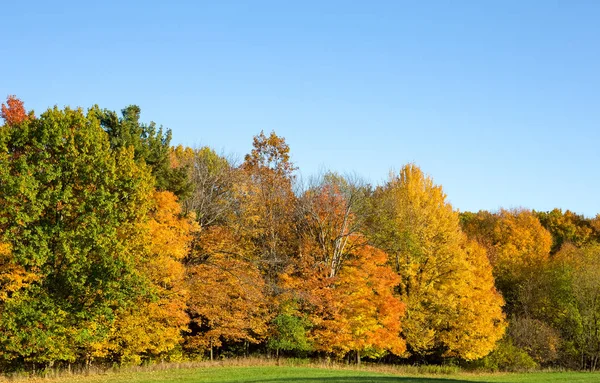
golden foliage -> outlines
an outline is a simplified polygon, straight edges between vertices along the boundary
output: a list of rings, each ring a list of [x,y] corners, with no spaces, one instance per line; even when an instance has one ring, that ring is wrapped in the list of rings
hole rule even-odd
[[[402,301],[407,305],[407,313],[403,323],[403,334],[412,353],[421,354],[443,351],[444,355],[472,359],[486,355],[494,348],[495,342],[501,338],[505,329],[504,319],[501,308],[504,302],[495,289],[490,266],[482,249],[467,241],[460,229],[458,215],[446,199],[441,187],[436,185],[416,165],[406,165],[397,176],[392,176],[388,184],[376,191],[374,204],[378,215],[373,221],[374,239],[388,252],[390,259],[402,280],[398,285]]]
[[[25,287],[38,278],[36,273],[26,271],[24,267],[14,262],[12,258],[11,248],[9,244],[0,242],[0,302],[6,301],[8,299],[17,291]]]
[[[548,260],[549,255],[552,244],[552,238],[550,234],[541,224],[538,219],[531,211],[525,210],[500,210],[493,234],[494,247],[492,263],[499,272],[517,272],[517,269],[525,267],[538,267],[543,264]]]
[[[150,296],[141,296],[133,306],[123,307],[118,311],[116,320],[107,338],[102,344],[95,344],[94,357],[103,357],[115,354],[122,362],[138,364],[143,356],[156,356],[167,353],[183,342],[182,334],[187,331],[188,318],[185,311],[188,294],[185,278],[185,268],[182,261],[189,251],[193,233],[199,229],[191,218],[180,215],[181,209],[174,194],[166,191],[155,191],[152,197],[153,207],[146,223],[144,223],[146,236],[146,257],[141,260],[138,266],[140,272],[150,281],[151,287]]]

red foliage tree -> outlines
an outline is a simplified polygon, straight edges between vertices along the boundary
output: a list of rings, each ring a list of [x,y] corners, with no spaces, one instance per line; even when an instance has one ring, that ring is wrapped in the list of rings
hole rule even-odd
[[[8,95],[6,103],[1,105],[1,111],[0,115],[5,121],[6,125],[12,125],[17,124],[29,118],[29,116],[26,111],[24,107],[24,103],[14,95]]]

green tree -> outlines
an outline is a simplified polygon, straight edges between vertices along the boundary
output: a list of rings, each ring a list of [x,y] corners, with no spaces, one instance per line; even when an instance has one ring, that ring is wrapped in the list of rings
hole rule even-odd
[[[579,249],[573,246],[563,247],[556,256],[554,262],[560,267],[570,282],[570,296],[561,302],[562,307],[568,308],[568,310],[563,310],[561,331],[564,339],[570,348],[565,348],[565,351],[569,352],[572,360],[577,361],[581,369],[597,370],[600,366],[600,244],[591,244]]]
[[[38,119],[25,119],[17,123],[0,127],[0,242],[9,245],[10,255],[4,261],[5,266],[30,276],[25,283],[0,300],[0,346],[2,359],[39,363],[50,363],[88,357],[89,345],[103,336],[115,310],[129,302],[143,290],[144,286],[135,269],[136,260],[143,255],[136,243],[130,243],[130,238],[138,237],[148,209],[148,197],[152,189],[152,179],[146,166],[135,162],[132,149],[123,148],[111,151],[107,135],[102,129],[95,113],[84,114],[81,110],[55,108],[45,112]]]
[[[115,149],[132,147],[136,161],[143,161],[150,166],[157,190],[171,191],[179,197],[185,197],[191,192],[191,186],[187,176],[188,170],[184,167],[172,167],[170,159],[170,142],[173,134],[170,129],[163,130],[162,126],[157,128],[156,123],[144,124],[140,122],[141,109],[135,105],[131,105],[121,110],[122,117],[118,117],[116,112],[96,107],[92,109],[99,119],[102,127],[108,133],[111,148]]]
[[[267,347],[272,350],[275,350],[278,357],[280,350],[285,351],[289,351],[304,352],[312,350],[313,346],[308,338],[307,333],[310,327],[310,323],[308,319],[302,315],[294,308],[288,308],[288,310],[284,310],[271,321],[271,326],[272,330],[267,343]]]

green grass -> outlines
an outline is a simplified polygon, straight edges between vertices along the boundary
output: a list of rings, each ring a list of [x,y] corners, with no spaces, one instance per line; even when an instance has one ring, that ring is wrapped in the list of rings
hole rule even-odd
[[[154,370],[124,371],[113,373],[65,376],[58,378],[48,378],[26,379],[30,382],[77,383],[232,383],[236,382],[259,383],[315,383],[319,382],[330,383],[389,383],[393,382],[406,383],[455,383],[478,382],[502,382],[506,383],[517,382],[564,382],[583,383],[600,382],[600,373],[554,372],[547,372],[512,374],[474,374],[464,373],[432,376],[418,375],[408,376],[402,373],[378,372],[363,369],[357,370],[339,368],[331,369],[307,367],[273,366],[248,366],[228,367],[213,366],[207,367]]]

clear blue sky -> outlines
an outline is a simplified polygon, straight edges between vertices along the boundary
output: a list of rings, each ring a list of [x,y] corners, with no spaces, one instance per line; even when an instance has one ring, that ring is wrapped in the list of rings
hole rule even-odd
[[[372,183],[382,183],[391,170],[413,161],[442,185],[453,205],[461,211],[521,206],[544,211],[557,207],[593,216],[600,212],[600,0],[484,1],[332,1],[75,1],[12,1],[1,4],[2,41],[0,45],[0,98],[14,93],[38,113],[52,105],[88,106],[96,104],[116,111],[129,104],[140,104],[145,122],[152,120],[173,130],[175,144],[205,145],[241,156],[251,149],[252,137],[263,129],[284,136],[292,148],[292,158],[306,177],[322,168],[357,173]]]

